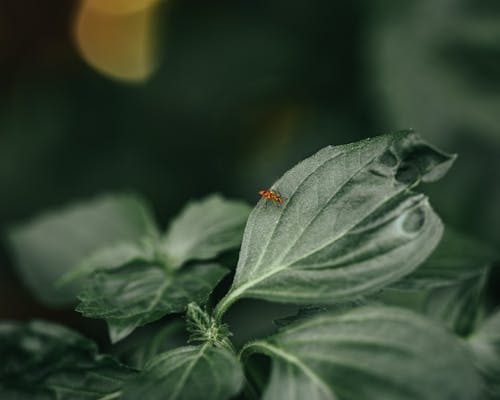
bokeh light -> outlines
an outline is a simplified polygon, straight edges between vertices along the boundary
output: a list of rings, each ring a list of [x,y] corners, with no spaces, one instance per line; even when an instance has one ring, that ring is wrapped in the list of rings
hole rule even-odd
[[[137,1],[127,0],[82,0],[78,9],[74,23],[74,37],[75,43],[82,58],[97,71],[115,79],[131,82],[142,82],[148,79],[154,72],[158,62],[156,48],[155,21],[155,13],[158,0],[141,0]]]

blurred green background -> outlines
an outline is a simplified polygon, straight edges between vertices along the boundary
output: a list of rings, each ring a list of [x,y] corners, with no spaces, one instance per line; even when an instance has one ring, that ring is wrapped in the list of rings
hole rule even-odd
[[[295,0],[240,1],[236,0],[90,0],[74,1],[2,0],[0,10],[0,227],[28,219],[40,212],[101,193],[126,190],[139,192],[149,199],[163,225],[189,200],[214,192],[255,203],[258,190],[267,187],[288,168],[327,144],[340,144],[400,129],[413,128],[444,150],[460,154],[454,169],[442,182],[425,188],[444,221],[499,248],[500,234],[500,3],[495,0],[375,0],[369,1]],[[0,249],[0,318],[45,317],[79,325],[76,313],[49,310],[36,303],[15,276],[11,259],[3,243]]]

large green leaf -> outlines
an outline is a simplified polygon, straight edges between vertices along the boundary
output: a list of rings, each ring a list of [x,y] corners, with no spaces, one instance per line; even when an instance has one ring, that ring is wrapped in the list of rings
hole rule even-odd
[[[489,398],[497,400],[500,399],[500,311],[498,311],[485,320],[481,325],[469,338],[469,343],[473,350],[476,357],[476,365],[485,378],[488,385]]]
[[[330,303],[355,297],[375,290],[397,280],[414,270],[432,251],[441,237],[442,224],[430,206],[426,197],[409,190],[420,182],[438,180],[447,170],[455,158],[435,149],[421,140],[415,133],[406,131],[377,137],[352,144],[325,148],[288,171],[271,189],[280,191],[285,200],[281,206],[275,206],[261,200],[250,215],[245,231],[235,278],[229,294],[220,304],[217,311],[220,316],[232,302],[241,297],[251,297],[283,302],[304,303]]]
[[[220,195],[212,195],[200,201],[190,203],[172,223],[163,240],[162,249],[165,253],[170,265],[175,268],[180,266],[188,260],[204,260],[212,258],[223,251],[238,247],[240,245],[246,220],[251,208],[243,202],[225,200]]]
[[[126,385],[123,392],[122,400],[155,400],[159,399],[166,400],[196,400],[200,399],[209,400],[223,400],[228,399],[237,394],[241,389],[243,381],[242,368],[235,356],[228,350],[221,348],[214,347],[206,343],[202,345],[182,347],[160,355],[154,358],[144,371]]]
[[[129,334],[136,328],[158,319],[169,313],[182,312],[190,302],[204,303],[217,283],[228,273],[227,269],[215,264],[201,264],[174,272],[169,271],[155,264],[143,263],[132,263],[116,269],[96,271],[87,282],[83,291],[79,296],[81,302],[76,309],[87,317],[102,318],[107,321],[112,342],[116,342]]]
[[[463,344],[438,325],[410,311],[389,307],[363,307],[343,313],[323,314],[288,326],[267,340],[252,343],[243,348],[243,358],[255,352],[271,355],[273,362],[269,384],[263,396],[265,400],[296,399],[351,400],[471,400],[479,398],[481,391],[481,380],[472,364],[472,357]]]
[[[478,315],[480,301],[485,281],[489,271],[489,267],[498,256],[496,252],[479,241],[457,232],[447,227],[441,241],[435,251],[416,271],[399,281],[384,289],[377,297],[386,303],[410,308],[423,313],[445,324],[459,334],[468,334],[473,327]]]
[[[50,323],[38,321],[28,323],[0,322],[0,399],[89,400],[109,400],[119,398],[124,381],[133,377],[137,372],[122,365],[109,356],[98,354],[95,344],[69,329]]]
[[[79,287],[78,283],[62,287],[53,285],[59,278],[92,254],[108,246],[120,243],[135,242],[142,238],[156,236],[157,230],[148,207],[137,196],[127,195],[99,197],[90,201],[72,205],[62,211],[47,213],[26,224],[15,227],[8,232],[8,238],[17,262],[20,275],[39,300],[50,305],[64,305],[75,301]]]

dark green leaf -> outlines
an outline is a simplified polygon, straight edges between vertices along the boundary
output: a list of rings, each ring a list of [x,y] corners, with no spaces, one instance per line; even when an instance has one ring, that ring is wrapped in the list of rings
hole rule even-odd
[[[237,298],[250,297],[291,303],[330,303],[349,299],[378,289],[413,271],[430,254],[441,237],[442,227],[441,222],[430,206],[426,197],[409,190],[422,181],[438,180],[452,164],[454,157],[440,152],[424,142],[414,132],[398,132],[347,145],[325,148],[288,171],[271,189],[280,191],[285,201],[278,207],[261,200],[250,215],[245,231],[235,278],[230,292],[217,308],[219,316]]]
[[[241,366],[235,356],[229,351],[225,349],[214,347],[208,344],[203,345],[182,347],[160,355],[154,358],[144,371],[126,385],[123,392],[122,400],[135,400],[139,399],[146,400],[191,400],[223,400],[228,399],[240,392],[243,382],[243,375]]]
[[[41,302],[51,305],[63,305],[73,302],[79,289],[79,284],[57,287],[53,284],[63,275],[75,267],[87,257],[105,247],[119,243],[135,242],[144,237],[151,237],[157,235],[157,230],[148,208],[139,197],[129,195],[99,197],[90,201],[73,205],[60,211],[45,214],[26,224],[17,226],[8,232],[9,241],[15,256],[21,277]]]
[[[443,238],[433,254],[416,271],[382,291],[377,297],[385,303],[406,307],[423,313],[443,323],[456,332],[462,335],[469,334],[476,321],[485,281],[491,264],[497,257],[496,252],[483,244],[451,229],[446,228]]]
[[[478,241],[454,230],[449,227],[446,227],[443,237],[436,249],[428,259],[411,274],[390,286],[394,288],[424,290],[452,285],[482,276],[487,268],[498,258],[497,252],[493,249]]]
[[[119,398],[124,381],[134,376],[136,372],[120,364],[109,356],[98,354],[96,346],[92,342],[65,327],[45,322],[36,321],[27,323],[0,322],[0,358],[2,362],[0,368],[0,398],[5,399],[95,400],[114,399]]]
[[[485,378],[488,385],[489,398],[497,400],[500,399],[500,311],[498,311],[485,320],[481,325],[469,338],[469,343],[473,350],[476,357],[476,365]]]
[[[125,364],[140,370],[144,368],[147,362],[149,362],[154,356],[180,346],[185,345],[187,338],[185,326],[185,322],[177,319],[166,323],[161,321],[161,325],[155,324],[148,325],[142,328],[135,330],[134,333],[113,347],[113,353],[119,360]]]
[[[174,272],[170,272],[157,265],[138,263],[111,270],[97,271],[89,279],[83,291],[79,296],[81,302],[76,309],[87,317],[102,318],[107,321],[112,342],[120,340],[129,334],[136,328],[156,320],[170,313],[182,312],[190,302],[203,303],[220,280],[225,276],[228,271],[216,264],[202,264]]]
[[[251,208],[243,202],[227,200],[218,195],[212,195],[203,200],[190,203],[172,223],[163,240],[162,248],[166,255],[170,265],[175,268],[180,266],[188,260],[206,260],[214,257],[223,251],[238,247],[241,243],[244,227]]]
[[[352,400],[473,400],[479,398],[481,391],[481,380],[472,365],[470,354],[465,346],[441,327],[418,315],[406,310],[388,307],[362,307],[345,313],[325,314],[288,326],[267,340],[251,343],[244,348],[243,357],[255,352],[267,354],[273,358],[273,364],[269,384],[263,396],[265,400],[293,399]]]

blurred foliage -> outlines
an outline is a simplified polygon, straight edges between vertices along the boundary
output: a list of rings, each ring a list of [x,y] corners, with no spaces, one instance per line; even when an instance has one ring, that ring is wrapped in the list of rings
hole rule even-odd
[[[63,1],[49,2],[8,0],[0,3],[0,228],[78,198],[116,190],[134,190],[151,200],[160,220],[165,222],[189,200],[213,192],[254,202],[259,189],[267,188],[284,170],[324,145],[350,142],[368,136],[411,127],[446,150],[461,155],[448,179],[428,190],[434,206],[446,222],[500,246],[500,187],[498,183],[500,166],[500,7],[496,0],[416,0],[401,2],[394,0],[356,1],[300,0],[239,1],[165,0],[155,5],[150,27],[155,39],[155,66],[142,81],[121,81],[86,62],[74,34],[80,2]],[[0,248],[0,314],[13,318],[34,302],[18,288],[10,266],[13,260]],[[117,33],[108,46],[110,52],[126,45],[130,39]],[[7,299],[16,299],[16,308],[8,306]]]

